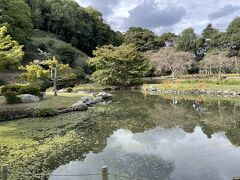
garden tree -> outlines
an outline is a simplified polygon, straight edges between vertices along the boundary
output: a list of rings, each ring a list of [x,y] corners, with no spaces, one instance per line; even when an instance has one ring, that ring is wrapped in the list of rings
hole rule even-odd
[[[205,39],[210,39],[219,32],[219,31],[212,26],[212,24],[208,24],[206,28],[202,31],[202,37]]]
[[[68,64],[63,64],[58,61],[54,56],[52,59],[49,59],[44,61],[40,61],[36,60],[37,61],[32,62],[28,65],[25,66],[27,67],[20,67],[20,69],[27,71],[21,75],[22,77],[32,83],[34,83],[37,81],[47,77],[52,80],[53,84],[54,95],[57,96],[57,83],[64,80],[74,78],[76,77],[76,75],[72,73],[72,69],[70,68]]]
[[[233,69],[231,69],[232,74],[233,73],[235,73],[239,74],[240,72],[240,57],[238,56],[233,56],[230,58],[232,62]]]
[[[111,45],[105,46],[99,48],[93,53],[95,57],[90,60],[90,64],[96,68],[96,71],[92,75],[92,79],[97,82],[102,84],[117,85],[128,85],[136,82],[140,78],[148,74],[152,67],[149,64],[146,58],[142,52],[137,51],[137,48],[132,44],[127,45],[122,45],[118,47],[115,47]]]
[[[125,34],[124,43],[129,44],[135,44],[138,50],[144,52],[150,50],[157,50],[165,45],[163,41],[159,41],[159,40],[155,34],[151,31],[147,29],[145,29],[138,27],[131,27]]]
[[[120,34],[113,31],[109,25],[104,22],[102,15],[102,13],[91,7],[88,7],[84,10],[88,13],[90,20],[90,22],[87,22],[92,31],[91,42],[92,40],[92,45],[91,50],[94,50],[96,47],[106,45],[113,44],[114,46],[118,46],[122,44],[121,34],[120,36]]]
[[[219,78],[220,80],[221,78],[221,74],[232,70],[234,67],[234,61],[228,57],[227,58],[228,52],[226,51],[221,51],[217,49],[215,49],[207,53],[203,60],[200,63],[200,69],[204,72],[210,74],[217,73]]]
[[[214,28],[213,28],[212,24],[208,24],[206,28],[203,30],[202,35],[202,36],[197,39],[196,44],[196,56],[198,60],[204,59],[203,58],[206,53],[210,48],[212,39],[214,36],[218,34],[218,30]]]
[[[177,46],[177,50],[180,51],[189,52],[193,52],[193,54],[196,50],[196,46],[197,36],[194,32],[194,29],[192,28],[188,28],[186,29],[178,36],[176,40]]]
[[[211,43],[210,44],[210,48],[213,49],[217,48],[220,49],[225,49],[230,47],[230,40],[229,35],[225,32],[220,32],[218,33],[212,37]]]
[[[175,78],[177,74],[182,73],[186,73],[195,63],[195,61],[194,54],[189,52],[182,52],[176,51],[176,48],[174,47],[166,47],[162,48],[158,51],[153,53],[149,53],[149,59],[151,63],[155,68],[156,70],[155,74],[158,75],[168,72],[171,72],[172,78]]]
[[[32,34],[33,26],[31,16],[30,9],[28,5],[25,1],[26,0],[1,0],[0,7],[1,12],[0,13],[0,25],[3,24],[7,26],[9,30],[10,33],[14,39],[20,43],[24,43],[30,38]]]
[[[197,60],[201,60],[204,56],[207,51],[209,50],[210,46],[210,39],[206,38],[208,39],[202,38],[204,37],[199,37],[196,42],[196,50],[195,55],[196,53]]]
[[[233,34],[240,33],[240,17],[236,17],[229,25],[227,29],[227,33],[229,34]]]
[[[21,70],[27,71],[25,73],[21,74],[21,79],[23,79],[27,81],[32,84],[38,84],[43,78],[47,78],[48,73],[49,75],[49,70],[45,69],[40,63],[40,61],[36,60],[32,62],[31,62],[27,65],[25,67],[21,66],[18,68]]]
[[[24,55],[24,53],[22,49],[23,47],[18,44],[17,41],[12,40],[12,37],[9,35],[7,35],[7,29],[4,25],[3,27],[0,27],[0,70],[4,69],[5,68],[9,68],[13,66],[18,66],[21,62]]]
[[[122,32],[118,31],[114,32],[115,31],[112,31],[111,40],[111,44],[115,46],[119,46],[123,44],[124,40],[124,34]]]
[[[63,64],[59,63],[59,61],[54,57],[51,59],[49,59],[45,61],[41,62],[41,64],[46,65],[48,68],[50,75],[50,77],[53,82],[54,97],[55,96],[57,96],[57,82],[66,79],[67,76],[75,76],[72,72],[71,74],[71,69],[68,64]]]
[[[158,39],[161,43],[162,44],[165,46],[173,46],[175,44],[177,36],[176,34],[169,32],[167,33],[163,33],[160,37],[159,35]]]

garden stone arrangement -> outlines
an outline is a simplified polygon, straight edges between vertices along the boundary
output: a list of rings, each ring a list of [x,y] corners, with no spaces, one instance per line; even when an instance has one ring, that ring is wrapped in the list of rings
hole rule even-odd
[[[99,103],[110,100],[111,98],[112,100],[112,95],[110,93],[104,92],[99,93],[95,98],[88,97],[85,97],[81,98],[81,100],[72,105],[72,110],[75,111],[84,111],[88,109],[88,107],[92,106]]]
[[[107,102],[111,102],[112,96],[112,94],[106,92],[102,92],[98,94],[93,98],[87,96],[82,98],[71,106],[72,107],[51,109],[52,108],[36,109],[30,108],[22,110],[10,111],[6,111],[0,112],[0,122],[3,121],[18,119],[29,117],[48,117],[70,112],[77,111],[84,111],[88,110],[88,108],[100,103]],[[21,95],[22,101],[27,102],[35,102],[39,101],[39,97],[26,94],[25,95]]]

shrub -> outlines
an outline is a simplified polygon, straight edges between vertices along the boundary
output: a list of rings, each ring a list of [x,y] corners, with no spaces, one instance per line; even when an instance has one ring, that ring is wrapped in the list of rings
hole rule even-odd
[[[59,114],[57,110],[49,108],[46,108],[42,109],[38,109],[34,111],[33,115],[36,117],[49,117],[54,116]]]
[[[77,78],[81,80],[84,80],[85,78],[85,69],[84,71],[83,67],[79,66],[78,67],[74,69],[74,74],[76,74]]]
[[[17,93],[15,92],[7,91],[9,92],[5,92],[4,97],[5,95],[6,102],[9,104],[13,104],[21,102],[20,98],[18,96],[17,98]]]
[[[6,85],[1,88],[1,91],[4,96],[7,92],[13,92],[17,94],[15,95],[24,94],[29,94],[37,96],[41,95],[40,94],[40,88],[38,86],[32,85],[24,85],[12,84],[8,84],[10,85]]]
[[[58,48],[57,51],[59,55],[60,60],[61,58],[62,63],[67,64],[69,64],[72,68],[73,66],[76,55],[76,51],[75,48],[74,48],[70,45],[61,44]]]
[[[25,85],[12,84],[8,84],[10,85],[6,85],[1,88],[1,91],[3,95],[4,95],[9,92],[13,92],[17,94],[17,95],[20,94],[20,89]]]
[[[33,84],[33,86],[29,85],[28,86],[24,86],[20,88],[20,94],[29,94],[37,96],[41,95],[40,94],[40,88],[38,86],[34,86]]]
[[[40,88],[36,86],[32,85],[24,85],[12,84],[8,84],[10,85],[6,85],[1,88],[1,94],[6,97],[5,98],[7,103],[12,104],[21,102],[19,97],[17,97],[17,95],[24,94],[29,94],[37,96],[41,95],[40,94]]]

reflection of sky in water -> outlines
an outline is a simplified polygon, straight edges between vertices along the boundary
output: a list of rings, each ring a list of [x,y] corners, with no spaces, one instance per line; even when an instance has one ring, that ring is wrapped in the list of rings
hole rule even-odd
[[[192,134],[186,133],[182,130],[178,128],[168,129],[157,128],[141,133],[134,134],[128,130],[121,129],[117,131],[108,139],[107,144],[103,152],[95,154],[91,153],[87,154],[84,161],[73,161],[56,169],[52,174],[72,174],[95,173],[100,171],[101,166],[106,165],[109,167],[109,171],[126,175],[142,177],[149,179],[202,179],[221,179],[225,180],[230,179],[234,176],[240,175],[239,166],[240,168],[240,149],[233,147],[224,134],[214,134],[211,139],[208,139],[206,135],[202,132],[201,128],[197,127]],[[52,177],[51,180],[62,180],[69,179],[76,180],[80,177],[63,178],[65,177]],[[86,179],[95,179],[92,177],[87,177]],[[83,176],[79,179],[84,179]],[[97,179],[100,177],[94,177]]]

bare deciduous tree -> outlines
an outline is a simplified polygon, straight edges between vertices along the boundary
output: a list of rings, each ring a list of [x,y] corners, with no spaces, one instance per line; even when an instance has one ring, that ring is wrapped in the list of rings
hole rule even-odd
[[[218,74],[219,79],[221,78],[221,74],[228,72],[237,72],[238,70],[238,68],[239,58],[235,57],[230,58],[226,55],[228,55],[228,51],[213,50],[209,52],[208,52],[205,57],[199,64],[200,69],[204,72],[208,74],[214,74],[214,73]]]
[[[158,52],[150,53],[148,53],[149,58],[151,63],[155,66],[156,70],[155,74],[156,73],[158,75],[162,74],[162,73],[170,71],[173,79],[174,78],[175,78],[177,74],[182,73],[186,73],[189,68],[195,63],[196,63],[195,58],[193,53],[185,52],[179,52],[173,47],[164,47],[166,48],[161,48]]]

